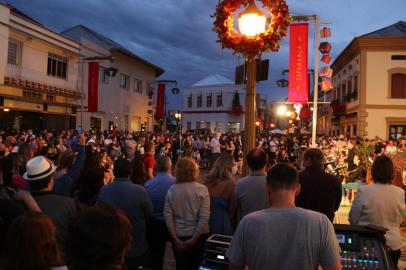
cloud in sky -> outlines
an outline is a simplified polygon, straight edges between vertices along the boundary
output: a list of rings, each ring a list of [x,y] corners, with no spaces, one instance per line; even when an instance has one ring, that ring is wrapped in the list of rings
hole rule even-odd
[[[165,69],[162,79],[176,79],[181,87],[188,86],[208,75],[218,73],[233,80],[234,74],[234,68],[242,59],[232,55],[231,50],[221,50],[220,46],[216,41],[216,34],[211,31],[213,20],[210,16],[215,10],[217,0],[54,0],[8,0],[8,2],[46,26],[56,31],[61,31],[76,25],[82,24],[118,42],[140,56]],[[322,21],[328,21],[333,23],[331,27],[333,36],[329,41],[333,44],[332,56],[337,56],[354,37],[388,26],[400,20],[406,20],[406,0],[388,0],[384,1],[370,0],[331,0],[327,1],[315,0],[298,1],[287,0],[291,13],[308,15],[318,14]],[[281,73],[288,65],[288,39],[283,39],[281,50],[277,53],[265,53],[262,58],[270,58],[269,80],[258,84],[259,92],[266,94],[269,99],[281,99],[287,96],[287,90],[276,87],[275,81],[282,78]],[[173,96],[169,92],[170,108],[179,106],[181,98]],[[309,46],[309,64],[314,64],[314,46],[312,40]],[[314,30],[311,26],[309,34],[311,41],[314,36]]]

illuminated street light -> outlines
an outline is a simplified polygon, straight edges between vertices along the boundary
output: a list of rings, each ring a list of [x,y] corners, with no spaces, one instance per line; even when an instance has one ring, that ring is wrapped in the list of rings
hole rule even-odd
[[[287,117],[292,117],[293,113],[292,111],[287,111],[286,114]]]
[[[257,122],[255,123],[257,127],[261,124],[260,123],[259,121],[255,121]]]
[[[179,123],[182,118],[182,115],[180,111],[177,111],[174,116],[175,116],[176,124],[178,133],[180,131],[179,127]]]
[[[277,115],[281,116],[285,116],[287,112],[287,108],[286,105],[280,105],[277,109]]]
[[[255,0],[251,0],[248,6],[244,11],[240,13],[238,21],[240,33],[248,37],[254,37],[264,32],[265,32],[266,21],[266,17],[264,13],[255,5]]]
[[[4,108],[3,111],[5,112],[9,112],[11,110],[8,108]]]
[[[270,127],[273,128],[275,127],[275,124],[271,123]]]
[[[293,122],[293,120],[289,120],[289,124],[292,124]]]

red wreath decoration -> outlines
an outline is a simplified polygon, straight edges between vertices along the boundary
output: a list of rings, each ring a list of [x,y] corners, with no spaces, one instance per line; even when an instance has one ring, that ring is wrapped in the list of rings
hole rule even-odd
[[[289,14],[288,6],[284,0],[261,0],[263,7],[268,8],[272,15],[270,26],[265,32],[253,37],[247,37],[242,35],[235,30],[233,26],[233,13],[242,5],[246,6],[249,4],[249,0],[222,0],[217,6],[216,11],[213,15],[215,18],[213,30],[218,36],[218,42],[222,44],[222,49],[227,48],[231,49],[236,53],[242,53],[247,58],[261,55],[263,52],[276,51],[280,50],[280,40],[287,35],[287,28],[290,24],[291,18]]]

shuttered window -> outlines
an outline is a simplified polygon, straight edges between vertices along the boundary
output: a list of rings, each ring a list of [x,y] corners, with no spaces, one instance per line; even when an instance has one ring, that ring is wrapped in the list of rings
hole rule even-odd
[[[391,98],[396,99],[402,99],[406,98],[406,74],[400,73],[393,73],[391,79]]]

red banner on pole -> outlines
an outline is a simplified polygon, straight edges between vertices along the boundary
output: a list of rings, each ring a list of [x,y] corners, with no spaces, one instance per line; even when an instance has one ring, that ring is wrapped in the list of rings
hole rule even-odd
[[[288,102],[295,102],[299,103],[304,102],[308,102],[308,35],[308,23],[303,23],[301,24],[290,24],[290,48],[289,71],[289,85]]]
[[[90,62],[88,66],[88,112],[97,112],[98,110],[98,80],[99,66],[98,62]]]
[[[163,84],[158,84],[157,100],[156,111],[155,117],[158,119],[159,119],[163,118],[164,114],[164,108],[165,90],[165,84],[161,83]]]

